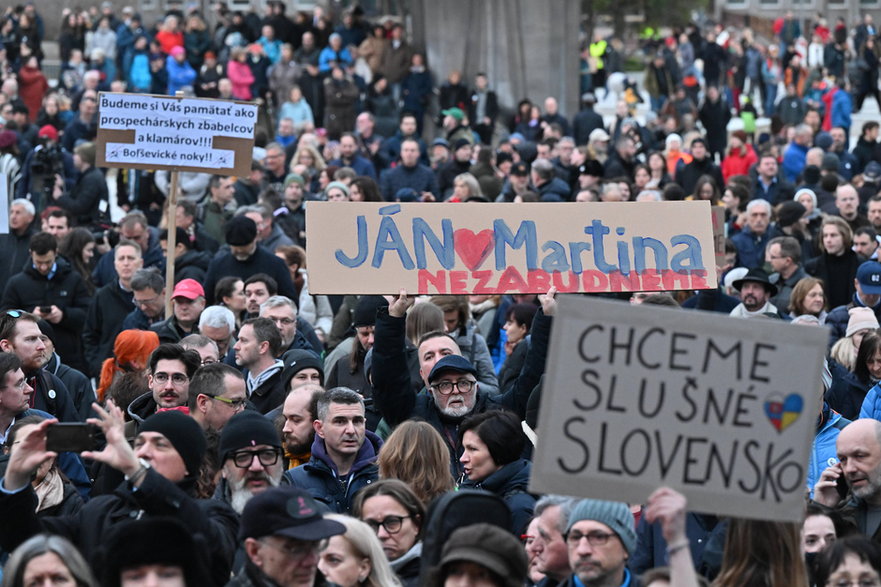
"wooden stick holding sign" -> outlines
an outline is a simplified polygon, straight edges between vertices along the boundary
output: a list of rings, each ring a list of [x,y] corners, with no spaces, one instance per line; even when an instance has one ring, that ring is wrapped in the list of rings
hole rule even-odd
[[[167,203],[166,300],[166,316],[172,315],[171,296],[174,284],[174,252],[176,245],[176,211],[180,171],[188,171],[242,177],[250,172],[258,107],[255,103],[192,98],[181,95],[168,96],[100,92],[99,97],[99,116],[96,143],[96,167],[119,167],[149,170],[163,169],[170,172],[170,190]]]

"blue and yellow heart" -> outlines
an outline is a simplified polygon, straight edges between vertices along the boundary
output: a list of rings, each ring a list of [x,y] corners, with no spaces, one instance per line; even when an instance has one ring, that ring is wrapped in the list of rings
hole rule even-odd
[[[804,405],[803,398],[799,395],[794,393],[784,397],[780,394],[773,394],[769,396],[764,405],[765,413],[771,424],[778,432],[782,432],[797,420],[803,409]]]

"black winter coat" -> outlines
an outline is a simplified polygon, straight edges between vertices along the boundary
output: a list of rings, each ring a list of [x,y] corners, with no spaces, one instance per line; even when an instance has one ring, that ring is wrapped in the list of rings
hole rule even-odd
[[[56,305],[64,313],[60,322],[52,325],[55,335],[54,342],[58,353],[64,362],[81,371],[87,371],[88,367],[85,361],[81,336],[85,326],[86,316],[91,300],[86,286],[80,274],[72,269],[70,265],[65,259],[58,257],[56,271],[51,279],[41,274],[31,265],[7,282],[0,305],[4,310],[13,309],[24,309],[30,311],[36,307]]]
[[[70,212],[78,226],[92,226],[106,220],[106,207],[103,212],[100,205],[102,201],[107,205],[109,194],[105,177],[97,167],[91,167],[78,178],[73,188],[67,193],[55,200],[55,204]]]
[[[83,337],[85,345],[85,353],[89,368],[88,375],[95,377],[99,376],[102,364],[104,360],[113,356],[113,349],[116,337],[123,329],[123,322],[128,314],[135,310],[132,291],[124,291],[119,285],[117,280],[102,287],[96,292],[88,309]]]
[[[90,563],[95,566],[101,547],[106,547],[106,537],[109,530],[119,524],[143,516],[169,516],[177,518],[194,534],[199,535],[212,547],[209,567],[212,571],[212,585],[224,585],[229,578],[230,566],[237,544],[238,519],[235,513],[229,506],[217,500],[196,500],[177,485],[166,479],[150,468],[137,492],[132,490],[126,481],[111,494],[91,499],[78,514],[44,518],[38,518],[34,512],[36,505],[36,495],[30,485],[13,494],[0,493],[0,517],[5,521],[0,526],[0,547],[10,552],[27,539],[41,532],[58,534],[71,540]]]

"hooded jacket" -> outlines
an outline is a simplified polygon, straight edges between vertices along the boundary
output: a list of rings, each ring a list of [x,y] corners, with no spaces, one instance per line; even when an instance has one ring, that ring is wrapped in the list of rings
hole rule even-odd
[[[378,477],[378,469],[376,459],[383,441],[374,433],[366,429],[364,441],[348,474],[348,483],[344,484],[340,482],[336,465],[328,455],[324,439],[316,435],[312,447],[312,454],[308,463],[285,472],[285,476],[293,486],[306,490],[318,501],[327,505],[332,512],[351,515],[352,501],[359,490],[375,481]]]

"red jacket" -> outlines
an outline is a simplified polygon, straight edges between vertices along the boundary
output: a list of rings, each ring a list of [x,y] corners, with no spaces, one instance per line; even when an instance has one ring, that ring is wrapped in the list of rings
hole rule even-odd
[[[19,96],[29,110],[29,119],[31,122],[35,121],[41,107],[43,97],[49,87],[46,79],[42,72],[37,68],[22,66],[19,72],[18,78],[19,86]]]
[[[733,175],[748,175],[750,167],[758,161],[757,155],[751,145],[744,145],[745,154],[731,149],[723,159],[721,165],[722,176],[726,183]]]

